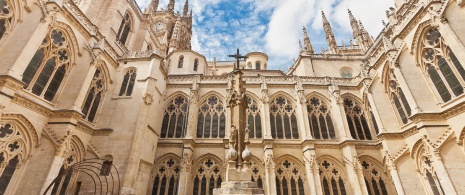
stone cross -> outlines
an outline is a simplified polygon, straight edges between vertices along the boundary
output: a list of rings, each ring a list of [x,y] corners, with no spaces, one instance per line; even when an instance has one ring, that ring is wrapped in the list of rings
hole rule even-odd
[[[239,52],[239,49],[237,49],[237,53],[233,55],[229,55],[229,57],[232,57],[236,59],[236,65],[235,69],[237,70],[239,69],[239,65],[240,59],[243,59],[241,58],[245,59],[248,57],[244,56],[241,56]]]

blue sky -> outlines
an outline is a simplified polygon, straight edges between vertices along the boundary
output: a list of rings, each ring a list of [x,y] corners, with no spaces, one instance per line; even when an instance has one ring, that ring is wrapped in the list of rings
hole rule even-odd
[[[394,7],[394,0],[189,0],[190,7],[193,11],[193,26],[192,49],[205,56],[211,62],[215,56],[217,60],[232,60],[226,55],[235,53],[236,48],[240,48],[242,54],[254,51],[265,52],[269,57],[268,68],[285,70],[287,66],[292,66],[292,59],[297,58],[299,54],[298,39],[303,39],[302,25],[305,25],[316,53],[320,53],[322,48],[327,48],[321,21],[321,11],[323,11],[330,22],[338,44],[349,44],[352,33],[348,17],[347,8],[351,10],[356,19],[360,19],[370,34],[375,38],[382,29],[382,20],[387,21],[385,11],[390,7]],[[185,0],[176,0],[175,9],[181,12]],[[136,0],[143,10],[149,4],[151,0]],[[160,0],[159,10],[162,6],[166,9],[169,0]]]

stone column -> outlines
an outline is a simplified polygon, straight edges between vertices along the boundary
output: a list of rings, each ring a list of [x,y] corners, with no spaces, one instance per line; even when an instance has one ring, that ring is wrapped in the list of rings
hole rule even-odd
[[[412,109],[412,111],[411,115],[413,115],[422,111],[421,109],[417,104],[412,93],[411,92],[403,75],[398,66],[398,64],[396,64],[393,69],[393,71],[397,79],[397,80],[400,85],[409,105]],[[372,105],[374,105],[370,103],[372,102],[369,103]]]
[[[391,160],[389,155],[386,156],[387,162],[387,166],[394,184],[394,186],[398,195],[405,195],[401,181],[397,171],[396,165]]]
[[[316,180],[315,182],[315,170],[314,168],[316,164],[315,160],[315,149],[313,144],[305,146],[304,148],[303,155],[305,164],[305,168],[307,179],[308,186],[310,190],[310,194],[316,195],[317,193],[318,195],[322,194],[322,190],[319,184],[319,175],[317,174],[318,179],[318,184]],[[318,174],[318,170],[316,170],[316,171]]]
[[[350,182],[352,189],[352,194],[368,194],[368,193],[365,186],[365,188],[361,187],[365,185],[365,183],[360,181],[356,169],[356,167],[358,163],[355,161],[359,161],[355,158],[357,157],[356,151],[354,145],[346,145],[342,150],[343,154],[344,162],[348,180]]]
[[[383,132],[387,132],[386,131],[380,117],[380,115],[378,111],[375,103],[371,93],[369,91],[367,94],[367,98],[370,104],[371,108],[372,111],[374,116],[374,120],[376,121],[378,128],[380,132],[379,133]]]
[[[334,85],[333,86],[329,86],[328,90],[330,95],[331,107],[332,118],[335,126],[335,128],[338,132],[339,136],[341,140],[353,139],[351,136],[347,122],[346,116],[345,112],[342,98],[340,96],[340,91],[338,87]]]
[[[266,142],[264,150],[265,150],[264,155],[265,168],[265,172],[266,192],[270,195],[276,195],[276,185],[275,178],[276,180],[275,169],[275,164],[273,156],[273,150],[271,142]]]
[[[432,164],[436,173],[437,178],[440,183],[445,194],[452,195],[456,195],[457,193],[455,189],[444,165],[442,161],[440,156],[439,151],[434,151],[434,153],[435,154],[431,155]]]

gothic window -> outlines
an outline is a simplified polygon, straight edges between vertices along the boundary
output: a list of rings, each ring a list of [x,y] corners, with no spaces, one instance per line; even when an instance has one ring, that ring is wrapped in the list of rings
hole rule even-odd
[[[199,62],[197,58],[194,60],[194,65],[193,70],[196,71],[198,70],[198,66]]]
[[[441,34],[436,28],[431,28],[424,34],[424,39],[421,43],[421,61],[424,66],[424,70],[429,76],[431,82],[434,86],[438,94],[444,102],[447,102],[454,97],[461,95],[464,91],[465,70],[449,47],[445,44]]]
[[[20,156],[25,151],[25,147],[24,143],[22,139],[22,133],[18,130],[16,125],[11,123],[2,123],[0,127],[0,164],[5,165],[4,170],[0,169],[1,176],[0,177],[0,194],[5,194],[6,191],[15,174],[18,167],[17,167],[20,163]]]
[[[403,92],[402,89],[398,83],[393,71],[391,71],[390,74],[390,79],[389,84],[390,84],[388,93],[390,98],[393,105],[397,111],[398,115],[404,125],[408,122],[408,119],[411,114],[411,109]]]
[[[344,98],[344,107],[349,128],[352,137],[357,140],[371,140],[372,138],[370,127],[370,121],[368,117],[364,108],[351,98]]]
[[[70,61],[72,54],[70,50],[69,37],[62,31],[57,29],[53,29],[46,36],[41,43],[38,49],[23,73],[22,81],[27,84],[25,88],[35,94],[49,101],[53,100],[55,96],[70,68]]]
[[[200,107],[198,120],[197,127],[197,138],[224,138],[225,134],[225,109],[223,104],[218,97],[212,95],[203,102]]]
[[[427,150],[424,145],[420,145],[422,146],[419,146],[416,152],[414,152],[416,161],[416,165],[417,167],[420,171],[425,186],[429,186],[430,187],[426,190],[430,193],[428,194],[439,195],[445,195],[444,191],[435,171],[433,164],[433,161],[430,154]]]
[[[324,195],[346,195],[346,179],[344,174],[340,168],[341,167],[337,166],[332,160],[327,159],[319,161],[319,165],[320,171],[319,169],[320,180],[322,184],[323,192]]]
[[[8,33],[11,29],[13,20],[14,10],[13,2],[10,0],[0,0],[0,40],[2,40]]]
[[[249,168],[250,169],[252,174],[251,178],[251,182],[252,181],[256,183],[258,188],[264,189],[265,181],[265,174],[263,169],[262,168],[262,164],[258,161],[252,160]]]
[[[283,160],[279,162],[275,169],[276,173],[276,183],[277,195],[305,195],[304,180],[304,173],[300,167],[292,160]]]
[[[307,100],[307,106],[308,118],[311,132],[314,139],[336,139],[333,123],[331,118],[331,114],[328,107],[320,98],[313,97]]]
[[[198,166],[193,170],[194,172],[193,195],[212,195],[213,193],[213,189],[222,187],[221,186],[221,184],[223,180],[222,175],[222,169],[221,164],[219,164],[211,158],[207,158],[201,162],[199,166]]]
[[[352,78],[352,69],[347,67],[343,68],[340,70],[341,76],[343,78]]]
[[[74,153],[75,149],[73,147],[72,151],[74,151],[69,155],[65,159],[62,166],[59,171],[58,175],[60,178],[59,180],[55,181],[51,193],[52,195],[65,194],[67,193],[68,187],[70,187],[74,176],[76,175],[78,171],[71,168],[70,167],[76,162],[78,158],[75,152]]]
[[[297,125],[297,120],[295,111],[295,107],[286,97],[282,96],[278,96],[278,97],[274,99],[270,105],[270,121],[271,133],[273,138],[284,139],[298,139],[299,135]]]
[[[183,68],[184,58],[185,57],[181,55],[179,58],[178,63],[178,68]]]
[[[82,108],[82,111],[84,115],[84,119],[88,120],[89,122],[93,122],[97,113],[99,106],[103,100],[104,95],[105,91],[105,79],[102,71],[100,67],[96,69],[96,70],[89,88],[89,90],[85,99],[85,101]]]
[[[172,195],[177,194],[178,184],[179,175],[181,170],[179,161],[175,158],[166,158],[168,159],[162,161],[158,166],[157,165],[155,171],[156,173],[152,189],[152,195],[166,195],[164,194]]]
[[[249,97],[247,97],[248,108],[247,109],[247,121],[248,129],[250,130],[249,137],[250,138],[262,138],[261,116],[260,110],[258,105],[256,101],[253,99]]]
[[[131,29],[131,15],[130,17],[129,13],[126,13],[121,23],[117,36],[117,42],[118,40],[121,44],[125,45],[126,42],[129,35],[129,33]]]
[[[134,87],[136,76],[136,70],[133,69],[128,71],[127,72],[124,76],[122,84],[120,89],[119,96],[131,96]]]
[[[184,96],[178,95],[170,101],[165,110],[165,114],[163,119],[161,133],[159,138],[180,138],[185,136],[185,132],[187,127],[188,111],[188,101]]]
[[[368,110],[370,114],[371,122],[372,120],[373,125],[376,135],[380,134],[379,133],[379,128],[375,119],[371,105],[370,106],[369,102],[367,102],[368,106]]]
[[[152,51],[152,46],[151,45],[147,43],[147,47],[146,50],[148,51]]]
[[[390,182],[380,167],[369,160],[361,160],[361,163],[364,179],[367,189],[369,195],[388,195],[389,190],[388,186],[390,186]]]
[[[261,63],[258,61],[257,60],[255,67],[256,70],[261,70]]]

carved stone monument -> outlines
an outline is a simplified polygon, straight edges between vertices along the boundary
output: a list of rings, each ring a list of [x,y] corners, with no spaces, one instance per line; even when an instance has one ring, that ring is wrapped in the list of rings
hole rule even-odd
[[[213,194],[216,195],[259,195],[264,194],[264,190],[257,187],[256,183],[251,181],[251,171],[249,168],[250,161],[252,155],[248,148],[249,140],[249,131],[246,122],[246,113],[247,105],[244,85],[245,83],[242,78],[243,73],[237,68],[236,70],[232,72],[232,77],[231,84],[228,88],[228,106],[231,110],[231,126],[229,129],[230,134],[229,139],[229,149],[226,156],[228,163],[226,173],[226,182],[221,183],[221,188],[214,189]]]

